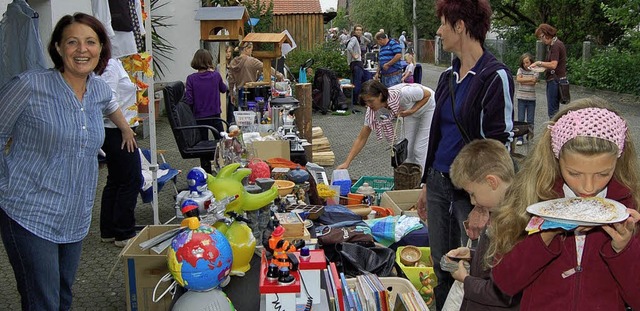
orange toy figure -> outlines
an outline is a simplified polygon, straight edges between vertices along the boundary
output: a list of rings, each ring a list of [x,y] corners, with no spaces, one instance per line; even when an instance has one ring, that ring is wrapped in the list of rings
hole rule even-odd
[[[289,262],[287,254],[289,252],[295,252],[297,249],[296,245],[292,244],[288,241],[283,239],[283,235],[285,231],[285,228],[281,226],[277,226],[274,230],[268,242],[270,248],[273,254],[273,257],[271,262],[279,267],[289,267]],[[305,246],[303,245],[298,247]]]

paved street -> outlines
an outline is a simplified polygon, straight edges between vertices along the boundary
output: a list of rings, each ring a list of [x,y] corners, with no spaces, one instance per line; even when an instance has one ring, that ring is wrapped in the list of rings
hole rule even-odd
[[[123,262],[117,256],[121,249],[111,244],[100,243],[98,218],[100,207],[99,201],[106,178],[106,169],[101,169],[98,188],[90,232],[84,242],[81,262],[74,287],[74,310],[125,310]],[[336,160],[336,166],[344,160],[363,123],[364,113],[354,115],[340,116],[313,114],[313,125],[322,127],[331,144]],[[389,164],[390,150],[386,141],[377,141],[372,134],[366,146],[349,168],[350,178],[356,179],[362,176],[392,176],[392,170]],[[578,87],[572,87],[572,98],[576,99],[596,95],[609,100],[626,118],[633,134],[634,141],[638,142],[640,131],[640,108],[635,97],[608,92],[588,90]],[[184,172],[179,176],[178,189],[186,188],[185,175],[190,168],[199,165],[199,159],[182,160],[178,152],[166,117],[162,117],[158,122],[157,128],[158,136],[157,143],[158,149],[166,150],[165,157],[172,166]],[[0,294],[0,310],[20,310],[19,298],[13,274],[3,247],[0,247]],[[174,214],[173,205],[173,193],[169,186],[159,193],[160,220],[167,220]],[[539,83],[537,89],[538,96],[535,127],[538,133],[546,120],[546,101],[544,97],[544,83]],[[440,73],[444,68],[423,64],[423,84],[434,89]],[[152,224],[152,212],[149,204],[139,203],[136,214],[138,225]],[[519,153],[527,153],[530,146],[526,144],[516,148]],[[148,148],[149,142],[148,138],[139,140],[141,147]],[[326,175],[331,176],[332,167],[328,167]],[[364,106],[359,108],[364,112]]]

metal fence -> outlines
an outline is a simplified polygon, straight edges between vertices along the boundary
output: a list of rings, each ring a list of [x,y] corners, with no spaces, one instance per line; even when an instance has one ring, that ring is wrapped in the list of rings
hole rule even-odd
[[[509,44],[509,40],[497,39],[485,39],[485,48],[491,52],[500,61],[506,64],[513,70],[516,70],[519,65],[519,59],[522,54],[527,53],[533,54],[536,60],[545,60],[546,47],[543,43],[539,41],[534,45],[529,48],[519,48],[513,44]],[[565,44],[567,52],[567,58],[572,59],[583,59],[583,61],[588,61],[592,54],[596,52],[600,47],[594,45],[589,42],[581,44]],[[434,60],[436,65],[449,65],[455,54],[443,50],[442,41],[438,35],[435,39],[434,50]]]

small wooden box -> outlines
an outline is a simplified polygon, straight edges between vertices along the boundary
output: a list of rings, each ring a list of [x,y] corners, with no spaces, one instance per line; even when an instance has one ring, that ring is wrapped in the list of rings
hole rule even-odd
[[[302,220],[297,213],[291,212],[287,213],[275,213],[276,218],[279,222],[281,226],[285,229],[283,236],[284,238],[293,237],[300,237],[304,236],[304,228],[305,230],[304,224]]]

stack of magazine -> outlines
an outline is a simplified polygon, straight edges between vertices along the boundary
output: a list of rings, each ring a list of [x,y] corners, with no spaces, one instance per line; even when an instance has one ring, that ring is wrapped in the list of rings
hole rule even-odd
[[[346,279],[343,273],[338,273],[333,263],[330,263],[326,270],[322,271],[324,276],[322,282],[329,298],[329,310],[334,311],[418,311],[430,310],[427,305],[415,289],[408,282],[410,290],[403,290],[397,286],[394,288],[388,284],[384,284],[384,278],[381,280],[377,275],[368,273],[363,275],[360,275],[353,279]]]

